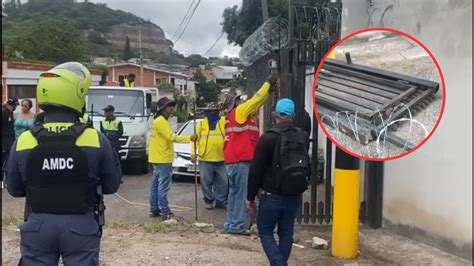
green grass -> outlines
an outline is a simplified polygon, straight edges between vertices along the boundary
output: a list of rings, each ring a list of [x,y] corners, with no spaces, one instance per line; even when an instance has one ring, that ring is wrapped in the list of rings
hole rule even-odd
[[[19,217],[12,216],[9,216],[2,218],[2,226],[13,225],[18,225],[22,223],[23,223],[23,218]]]
[[[113,221],[106,222],[105,229],[119,229],[130,230],[139,229],[143,230],[148,233],[166,233],[176,229],[177,225],[173,225],[167,224],[161,222],[145,223],[134,223],[115,221],[111,220]]]

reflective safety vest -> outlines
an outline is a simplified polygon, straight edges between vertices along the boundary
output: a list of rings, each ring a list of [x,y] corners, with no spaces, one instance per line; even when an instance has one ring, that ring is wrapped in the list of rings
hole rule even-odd
[[[88,114],[85,113],[82,117],[79,118],[79,120],[80,122],[85,124],[87,123],[89,118]]]
[[[84,124],[91,125],[92,127],[92,120],[91,122],[87,113],[83,113],[85,114],[83,116],[79,118],[79,122],[83,123]]]
[[[237,123],[235,117],[237,108],[235,108],[230,112],[226,126],[226,136],[225,140],[224,149],[225,163],[235,163],[249,161],[253,160],[254,150],[257,142],[259,138],[259,131],[257,126],[254,120],[250,117],[242,124]]]
[[[101,121],[102,128],[105,132],[108,131],[119,131],[119,127],[120,121],[118,118],[116,118],[113,120],[106,120],[106,118],[103,118]]]
[[[197,125],[196,130],[199,139],[198,146],[198,153],[200,161],[213,162],[220,162],[224,161],[224,151],[225,129],[225,117],[221,117],[221,118],[217,123],[215,130],[210,130],[209,125],[208,119],[206,118]],[[194,145],[192,145],[192,154],[195,154]]]
[[[131,82],[127,79],[125,77],[124,82],[125,87],[135,87],[135,82]]]
[[[74,125],[65,125],[54,128],[54,125],[42,126],[35,126],[20,136],[17,146],[17,150],[30,146],[31,150],[27,158],[26,186],[27,190],[27,197],[31,211],[38,213],[67,214],[79,214],[92,211],[97,201],[97,192],[98,180],[89,176],[89,165],[87,155],[81,148],[81,142],[100,146],[97,131],[79,123]]]

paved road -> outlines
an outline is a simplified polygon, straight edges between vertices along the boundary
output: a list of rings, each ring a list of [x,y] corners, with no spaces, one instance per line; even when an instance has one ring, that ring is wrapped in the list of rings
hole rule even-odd
[[[124,182],[120,188],[118,194],[134,204],[127,203],[116,195],[107,195],[105,198],[106,208],[106,219],[127,222],[144,222],[149,221],[148,214],[149,208],[141,205],[148,205],[149,188],[152,174],[145,175],[124,175]],[[175,215],[182,217],[188,221],[194,221],[194,185],[192,177],[174,181],[169,196],[170,204],[185,208],[174,209]],[[222,227],[225,220],[226,212],[220,209],[206,210],[202,200],[201,188],[198,186],[198,207],[199,221],[214,223],[217,227]],[[2,191],[2,217],[16,216],[19,217],[23,216],[24,199],[16,199],[11,197],[4,188]],[[179,211],[179,209],[189,209],[185,211]]]

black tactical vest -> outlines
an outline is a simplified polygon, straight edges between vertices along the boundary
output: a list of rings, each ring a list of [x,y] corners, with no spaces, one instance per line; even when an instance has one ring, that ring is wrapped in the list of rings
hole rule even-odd
[[[68,214],[78,214],[92,211],[94,206],[97,201],[96,188],[99,180],[89,177],[89,166],[86,154],[81,148],[75,145],[76,140],[83,132],[87,126],[83,124],[75,124],[65,131],[57,133],[49,131],[42,126],[37,126],[30,129],[33,135],[38,140],[38,146],[31,150],[27,159],[28,165],[26,175],[27,197],[31,211],[39,213]]]

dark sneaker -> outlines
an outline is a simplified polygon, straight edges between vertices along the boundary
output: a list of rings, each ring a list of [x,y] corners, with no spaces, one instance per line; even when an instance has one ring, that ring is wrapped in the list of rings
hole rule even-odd
[[[171,213],[165,214],[160,215],[165,219],[163,220],[169,220],[175,218],[175,215],[174,214],[170,212]]]
[[[215,206],[216,209],[227,209],[227,208],[226,204],[218,203],[216,203]]]
[[[246,230],[238,232],[230,231],[225,231],[226,234],[237,235],[246,236],[250,236],[251,234],[250,230]]]
[[[212,203],[205,203],[205,208],[208,210],[210,210],[214,208]]]
[[[160,212],[152,211],[149,213],[149,217],[152,218],[157,218],[161,216]]]

